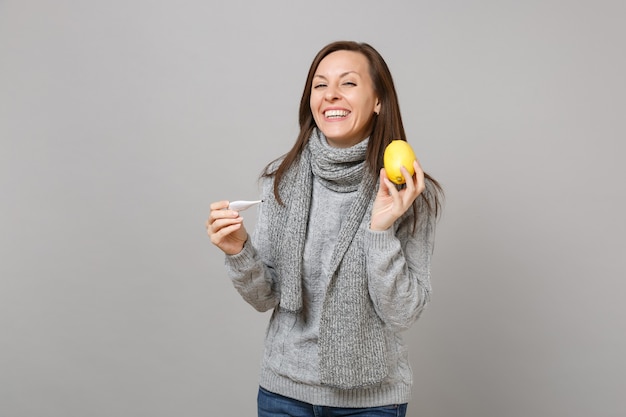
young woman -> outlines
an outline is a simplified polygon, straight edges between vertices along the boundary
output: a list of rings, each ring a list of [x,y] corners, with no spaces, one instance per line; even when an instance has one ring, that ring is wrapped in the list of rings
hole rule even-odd
[[[267,333],[261,369],[258,408],[258,416],[404,416],[411,389],[412,375],[401,333],[412,325],[429,301],[430,285],[430,261],[433,248],[435,223],[440,207],[442,192],[439,183],[423,172],[417,159],[413,165],[416,173],[412,176],[403,168],[406,184],[399,188],[389,180],[383,167],[383,152],[393,139],[406,139],[395,89],[389,69],[380,54],[368,44],[349,42],[334,42],[323,48],[312,61],[300,104],[299,119],[301,131],[292,149],[282,157],[268,165],[262,177],[262,199],[254,235],[249,237],[239,213],[228,209],[228,201],[213,202],[206,225],[211,241],[226,254],[226,268],[235,286],[245,300],[259,311],[273,310]]]

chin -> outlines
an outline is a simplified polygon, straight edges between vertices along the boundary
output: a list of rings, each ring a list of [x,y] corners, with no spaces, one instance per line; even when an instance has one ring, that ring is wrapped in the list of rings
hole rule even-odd
[[[347,132],[338,131],[335,129],[320,129],[324,135],[327,139],[340,142],[343,141],[349,141],[351,137],[352,136],[346,133]]]

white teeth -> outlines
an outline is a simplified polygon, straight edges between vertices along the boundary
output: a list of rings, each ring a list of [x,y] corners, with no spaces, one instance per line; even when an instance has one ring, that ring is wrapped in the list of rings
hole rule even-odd
[[[325,112],[325,116],[329,118],[338,117],[343,117],[347,116],[350,112],[345,110],[328,110],[326,111]]]

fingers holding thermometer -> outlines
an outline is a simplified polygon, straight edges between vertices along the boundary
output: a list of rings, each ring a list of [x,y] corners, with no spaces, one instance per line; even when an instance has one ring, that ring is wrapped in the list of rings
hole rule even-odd
[[[214,202],[210,206],[210,214],[206,223],[207,233],[211,240],[211,242],[227,254],[232,255],[239,253],[242,249],[248,237],[247,232],[243,224],[243,219],[239,214],[239,210],[229,209],[229,201]]]

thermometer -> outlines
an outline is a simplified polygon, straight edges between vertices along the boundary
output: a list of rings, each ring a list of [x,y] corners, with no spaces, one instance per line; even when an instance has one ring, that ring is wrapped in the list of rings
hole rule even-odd
[[[264,201],[263,200],[249,201],[243,200],[239,200],[241,201],[233,201],[229,203],[228,209],[236,211],[242,211],[247,209]]]

